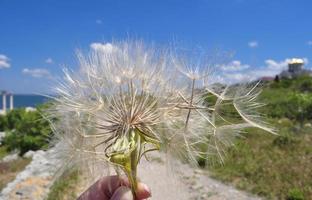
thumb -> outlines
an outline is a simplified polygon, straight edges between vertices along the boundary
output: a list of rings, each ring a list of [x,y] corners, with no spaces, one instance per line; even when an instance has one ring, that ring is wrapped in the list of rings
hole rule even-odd
[[[120,186],[114,193],[110,200],[133,200],[133,196],[131,190],[131,189],[125,186]]]

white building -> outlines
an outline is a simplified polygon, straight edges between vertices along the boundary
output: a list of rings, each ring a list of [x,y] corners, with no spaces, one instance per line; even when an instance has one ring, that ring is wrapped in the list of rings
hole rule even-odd
[[[279,76],[281,78],[293,78],[304,75],[311,76],[312,76],[312,71],[307,69],[304,69],[304,59],[294,58],[290,60],[288,64],[288,69],[281,72]]]

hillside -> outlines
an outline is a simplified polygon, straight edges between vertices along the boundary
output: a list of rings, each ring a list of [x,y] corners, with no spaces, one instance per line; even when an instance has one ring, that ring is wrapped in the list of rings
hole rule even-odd
[[[237,141],[236,146],[230,149],[227,155],[226,160],[223,166],[217,165],[208,167],[213,172],[213,176],[226,182],[230,182],[239,188],[270,199],[285,199],[289,200],[312,199],[312,130],[311,122],[312,118],[312,78],[308,77],[302,77],[292,80],[282,80],[273,82],[265,83],[259,100],[267,105],[261,109],[268,116],[269,120],[278,130],[278,135],[271,135],[258,129],[250,129],[244,134],[245,138]]]

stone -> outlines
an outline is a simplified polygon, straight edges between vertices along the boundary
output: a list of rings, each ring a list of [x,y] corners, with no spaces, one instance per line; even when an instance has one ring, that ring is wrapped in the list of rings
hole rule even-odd
[[[13,161],[19,158],[18,153],[12,153],[14,154],[10,154],[6,156],[1,160],[4,162],[8,162]]]
[[[25,158],[32,158],[36,152],[31,150],[27,152],[22,156]]]
[[[55,152],[57,147],[53,147],[47,151],[43,151],[41,150],[33,152],[27,152],[24,157],[32,157],[32,160],[30,164],[26,166],[26,168],[16,176],[15,180],[11,182],[1,191],[0,195],[0,199],[8,200],[31,199],[44,200],[49,191],[50,186],[52,185],[54,180],[53,176],[60,167],[60,159],[56,157],[56,153]]]

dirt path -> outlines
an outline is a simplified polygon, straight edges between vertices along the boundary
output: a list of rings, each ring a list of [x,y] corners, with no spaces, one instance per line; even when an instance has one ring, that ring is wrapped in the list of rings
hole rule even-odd
[[[157,200],[171,200],[175,199],[184,200],[198,200],[202,199],[213,200],[258,200],[260,199],[251,196],[244,192],[236,190],[235,188],[226,185],[209,177],[207,172],[200,170],[191,168],[187,165],[178,164],[180,172],[173,176],[164,163],[164,159],[157,155],[153,155],[153,159],[149,162],[144,159],[143,158],[139,166],[138,173],[142,181],[149,185],[152,190],[152,199]],[[0,193],[0,199],[7,200],[18,200],[23,199],[40,200],[45,198],[52,183],[52,178],[57,166],[59,163],[55,156],[55,149],[51,149],[46,152],[40,151],[36,152],[33,157],[33,161],[25,168],[25,170],[18,174],[15,180],[7,185]]]
[[[226,185],[209,177],[207,171],[196,169],[191,169],[188,165],[178,164],[179,172],[174,176],[170,172],[166,166],[163,162],[164,159],[160,159],[159,157],[155,157],[158,159],[152,159],[155,161],[147,162],[144,158],[139,168],[139,176],[143,182],[147,183],[151,187],[152,191],[152,199],[157,200],[170,200],[174,199],[185,200],[207,200],[260,200],[260,198],[254,197],[242,191],[240,191],[231,186]]]

